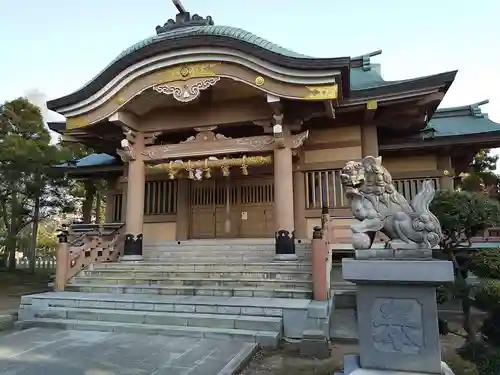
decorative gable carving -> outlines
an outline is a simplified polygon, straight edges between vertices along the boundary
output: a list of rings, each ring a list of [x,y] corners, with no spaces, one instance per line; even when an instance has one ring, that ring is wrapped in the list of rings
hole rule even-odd
[[[208,78],[197,78],[189,79],[185,81],[180,81],[158,84],[160,85],[153,86],[153,90],[166,95],[172,95],[177,101],[182,102],[189,102],[194,100],[198,98],[203,90],[205,90],[214,85],[220,80],[220,77],[210,77]]]

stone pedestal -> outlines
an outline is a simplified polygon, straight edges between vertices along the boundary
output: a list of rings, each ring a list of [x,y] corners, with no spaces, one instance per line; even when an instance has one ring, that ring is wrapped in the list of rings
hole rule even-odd
[[[436,287],[443,283],[452,282],[454,278],[452,263],[448,261],[432,260],[376,260],[344,259],[342,266],[343,279],[357,284],[357,314],[359,338],[359,368],[350,373],[354,375],[369,374],[395,374],[399,372],[422,374],[443,374],[443,369],[441,359],[436,298]]]

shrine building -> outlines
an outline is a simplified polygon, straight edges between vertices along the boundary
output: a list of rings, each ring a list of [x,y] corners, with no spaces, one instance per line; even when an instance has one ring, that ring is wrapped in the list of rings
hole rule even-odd
[[[320,223],[322,210],[327,208],[335,223],[339,242],[348,237],[348,226],[352,220],[340,181],[340,170],[348,160],[358,160],[367,155],[382,156],[383,163],[392,174],[396,188],[410,200],[424,179],[432,179],[437,189],[453,188],[459,174],[465,171],[478,149],[500,147],[500,128],[481,111],[479,103],[461,107],[437,109],[455,79],[456,71],[440,72],[429,76],[393,81],[384,80],[375,58],[381,51],[355,57],[314,58],[284,48],[237,27],[217,25],[215,18],[192,15],[179,5],[177,17],[156,28],[155,35],[138,42],[120,54],[92,80],[75,92],[47,102],[48,109],[67,117],[66,121],[49,123],[50,128],[62,135],[65,141],[79,142],[92,148],[97,153],[59,167],[75,179],[107,181],[106,222],[125,223],[125,258],[142,259],[143,244],[194,239],[275,238],[277,258],[294,259],[295,244],[312,237],[312,228]],[[95,200],[90,187],[86,199]],[[84,220],[91,220],[86,209]]]

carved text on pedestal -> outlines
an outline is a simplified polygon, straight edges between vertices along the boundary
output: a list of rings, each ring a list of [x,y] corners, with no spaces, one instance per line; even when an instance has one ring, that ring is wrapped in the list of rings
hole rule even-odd
[[[371,310],[371,327],[373,344],[380,352],[394,352],[408,354],[418,354],[424,346],[424,331],[421,304],[415,299],[381,298],[376,298]]]

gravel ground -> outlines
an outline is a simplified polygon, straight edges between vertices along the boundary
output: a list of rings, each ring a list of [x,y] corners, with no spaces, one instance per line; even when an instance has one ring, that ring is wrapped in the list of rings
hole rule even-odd
[[[241,373],[240,375],[331,375],[336,371],[341,371],[343,364],[343,357],[347,354],[352,354],[357,352],[357,345],[351,344],[341,344],[337,343],[331,345],[331,358],[324,360],[318,360],[299,357],[299,347],[295,344],[283,344],[280,348],[271,351],[261,350]],[[455,371],[455,375],[474,375],[471,364],[464,361],[456,355],[455,350],[463,345],[463,339],[455,335],[449,335],[441,338],[442,357],[450,366]],[[459,327],[450,325],[454,330]]]

